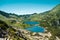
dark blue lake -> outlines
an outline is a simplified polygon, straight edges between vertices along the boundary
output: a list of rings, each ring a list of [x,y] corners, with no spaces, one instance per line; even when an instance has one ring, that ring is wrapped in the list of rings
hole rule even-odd
[[[36,26],[27,28],[25,29],[32,32],[44,32],[46,30],[42,27],[38,26]]]
[[[24,23],[32,25],[39,24],[39,22],[38,22],[28,21]]]

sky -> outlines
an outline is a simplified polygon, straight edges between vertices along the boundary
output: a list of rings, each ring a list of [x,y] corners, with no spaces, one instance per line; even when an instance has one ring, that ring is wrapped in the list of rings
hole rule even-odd
[[[14,13],[20,15],[28,14],[39,13],[44,12],[50,10],[56,6],[58,4],[60,4],[60,0],[0,0],[0,10],[3,11],[7,12],[8,13]]]

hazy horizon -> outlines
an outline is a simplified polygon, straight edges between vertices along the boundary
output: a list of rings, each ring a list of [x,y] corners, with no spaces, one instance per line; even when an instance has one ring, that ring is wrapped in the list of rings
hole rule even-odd
[[[19,15],[30,14],[35,13],[39,13],[50,10],[58,4],[60,4],[60,0],[0,0],[0,10],[10,13],[14,13]]]

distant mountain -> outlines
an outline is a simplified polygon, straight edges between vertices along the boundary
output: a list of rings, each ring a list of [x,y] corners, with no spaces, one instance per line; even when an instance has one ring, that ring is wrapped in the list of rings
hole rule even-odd
[[[52,15],[51,18],[53,15],[60,16],[60,4],[58,4],[58,5],[54,7],[54,8],[50,10],[39,14],[33,15],[30,17],[30,20],[34,21],[35,18],[35,21],[38,21],[45,18],[45,17],[48,18],[46,17]],[[40,19],[39,20],[39,18],[40,18]]]
[[[0,14],[6,17],[9,17],[9,14],[3,11],[0,11]]]
[[[18,15],[13,13],[9,13],[2,11],[0,11],[0,20],[4,21],[9,25],[11,25],[17,27],[24,28],[30,26],[22,23],[26,20],[27,20],[28,17],[31,17],[29,16],[33,14],[27,15]]]
[[[60,12],[60,4],[59,4],[50,11],[56,13]]]

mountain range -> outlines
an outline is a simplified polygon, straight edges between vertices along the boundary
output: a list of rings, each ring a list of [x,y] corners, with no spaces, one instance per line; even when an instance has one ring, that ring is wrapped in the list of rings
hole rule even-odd
[[[4,24],[3,23],[1,23],[1,21],[0,21],[0,24],[2,24],[2,25],[0,25],[1,27],[0,28],[2,28],[1,30],[6,30],[6,28],[5,27],[7,27],[6,25],[8,25],[8,26],[12,26],[9,31],[11,31],[14,30],[14,27],[23,29],[29,27],[32,25],[24,24],[25,21],[36,21],[36,22],[40,22],[39,26],[41,26],[47,29],[49,32],[51,32],[52,35],[52,37],[50,38],[50,40],[55,40],[56,36],[60,38],[60,4],[56,5],[54,8],[45,12],[41,13],[38,14],[38,13],[34,13],[34,14],[28,14],[28,15],[18,15],[13,13],[7,13],[8,12],[0,11],[0,20],[2,20],[3,22],[5,22]],[[4,27],[2,25],[4,25]],[[5,23],[6,23],[6,24]],[[5,25],[4,24],[5,24]],[[9,27],[8,28],[9,28]],[[5,29],[4,28],[5,28]],[[2,32],[2,31],[1,32]]]

